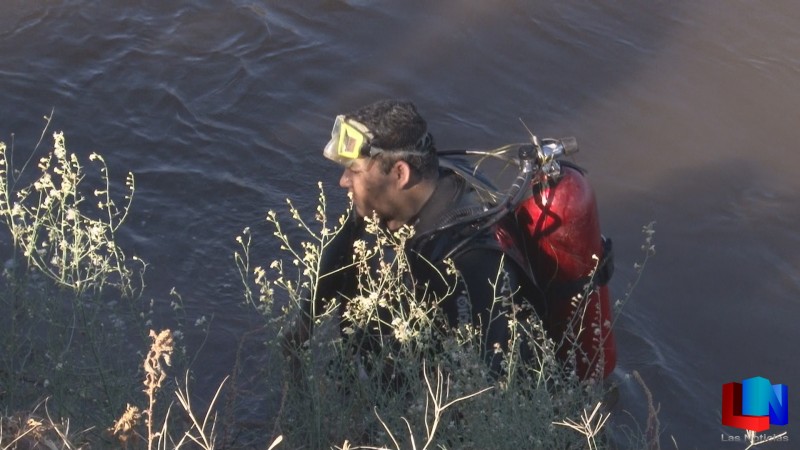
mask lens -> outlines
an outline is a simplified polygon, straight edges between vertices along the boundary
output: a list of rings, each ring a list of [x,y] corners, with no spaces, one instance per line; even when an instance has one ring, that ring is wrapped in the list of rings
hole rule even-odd
[[[342,121],[339,135],[339,139],[337,148],[337,152],[339,156],[350,159],[355,159],[359,157],[363,146],[366,140],[364,134],[346,122]]]
[[[336,117],[336,119],[331,134],[331,139],[326,146],[324,150],[324,156],[338,163],[347,165],[354,160],[362,156],[362,150],[369,145],[369,131],[362,125],[356,122],[352,123],[348,122],[342,115]]]

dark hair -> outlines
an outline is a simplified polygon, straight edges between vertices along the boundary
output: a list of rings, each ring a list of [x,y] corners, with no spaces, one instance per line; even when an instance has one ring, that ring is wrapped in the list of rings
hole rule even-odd
[[[397,161],[402,160],[406,162],[424,177],[432,177],[438,175],[438,159],[432,136],[427,131],[427,123],[419,114],[414,104],[410,101],[386,99],[365,106],[345,116],[350,117],[367,126],[374,135],[372,145],[386,151],[377,157],[384,172],[388,173]],[[392,151],[403,151],[424,151],[420,154],[398,153],[392,156]],[[418,146],[419,142],[426,145]]]

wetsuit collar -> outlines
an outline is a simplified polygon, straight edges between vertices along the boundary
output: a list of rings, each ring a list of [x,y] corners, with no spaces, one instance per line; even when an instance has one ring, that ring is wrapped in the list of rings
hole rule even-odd
[[[417,235],[435,227],[443,214],[451,208],[458,199],[464,187],[463,183],[459,183],[459,178],[452,172],[448,170],[440,169],[438,182],[432,194],[416,215],[409,223],[414,226]]]

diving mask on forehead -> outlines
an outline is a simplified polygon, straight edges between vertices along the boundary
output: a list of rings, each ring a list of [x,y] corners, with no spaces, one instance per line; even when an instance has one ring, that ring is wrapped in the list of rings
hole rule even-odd
[[[344,166],[348,166],[355,160],[362,157],[371,157],[381,153],[389,151],[393,153],[401,152],[421,154],[425,153],[433,142],[429,133],[425,133],[413,149],[405,148],[394,150],[386,150],[373,146],[374,135],[367,126],[353,119],[340,115],[336,119],[331,134],[331,138],[325,147],[323,153],[325,157]]]
[[[342,115],[336,117],[331,134],[331,139],[326,146],[323,153],[325,157],[343,165],[349,165],[349,163],[358,158],[371,156],[371,142],[374,136],[370,130],[363,124],[352,119],[349,119]]]

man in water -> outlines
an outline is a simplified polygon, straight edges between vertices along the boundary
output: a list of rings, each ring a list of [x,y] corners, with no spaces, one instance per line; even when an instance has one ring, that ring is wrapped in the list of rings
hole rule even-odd
[[[459,220],[485,210],[485,206],[465,179],[454,172],[440,167],[434,142],[425,121],[410,101],[382,100],[335,118],[331,141],[324,148],[324,156],[343,167],[339,185],[351,194],[354,213],[322,256],[322,274],[353,266],[353,242],[365,238],[365,218],[376,216],[384,229],[393,232],[406,225],[414,227],[415,235],[405,243],[405,252],[409,259],[410,273],[417,287],[423,286],[438,299],[438,307],[450,328],[468,324],[481,332],[485,360],[494,374],[501,373],[502,350],[507,349],[510,336],[508,324],[514,305],[533,305],[521,297],[532,292],[523,269],[503,252],[495,239],[491,228],[476,232],[476,228]],[[339,299],[340,311],[344,311],[358,289],[354,270],[339,270],[335,275],[322,277],[315,298],[305,304],[301,321],[286,337],[285,346],[291,351],[309,338],[315,312],[323,310],[323,299]],[[454,280],[447,281],[445,257],[450,257],[459,276]],[[469,244],[461,244],[467,237]]]

